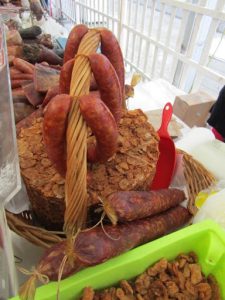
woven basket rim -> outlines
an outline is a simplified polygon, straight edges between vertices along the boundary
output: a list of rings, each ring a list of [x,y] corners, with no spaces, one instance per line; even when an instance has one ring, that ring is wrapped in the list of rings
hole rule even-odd
[[[6,210],[6,216],[8,225],[10,229],[20,236],[24,238],[34,244],[41,247],[48,248],[66,238],[63,232],[53,231],[46,230],[45,228],[33,225],[31,225],[29,221],[23,216],[23,213],[19,214],[14,214]]]

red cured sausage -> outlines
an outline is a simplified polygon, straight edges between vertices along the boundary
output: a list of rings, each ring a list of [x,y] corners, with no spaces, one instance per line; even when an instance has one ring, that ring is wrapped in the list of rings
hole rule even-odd
[[[121,117],[122,109],[122,99],[120,85],[117,74],[116,74],[115,70],[110,62],[105,55],[99,54],[94,53],[89,55],[89,58],[92,71],[99,89],[102,101],[107,105],[114,117],[117,123],[118,123]]]
[[[121,87],[122,98],[123,97],[124,98],[125,75],[125,70],[122,52],[118,41],[114,34],[109,30],[107,29],[103,29],[100,31],[101,39],[101,51],[109,60],[113,66],[118,76]]]
[[[47,107],[44,115],[43,128],[43,137],[46,149],[48,156],[61,176],[65,177],[66,171],[66,134],[68,114],[70,109],[71,103],[71,97],[65,94],[61,94],[54,97],[49,103]]]
[[[79,45],[84,35],[88,32],[88,27],[85,25],[82,24],[75,26],[71,31],[68,38],[65,49],[63,63],[65,63],[69,60],[73,58],[77,52],[79,47]]]
[[[71,93],[70,92],[70,85],[72,74],[72,73],[75,60],[74,58],[69,60],[62,66],[62,68],[60,74],[59,84],[60,86],[60,93],[67,94]],[[98,87],[96,82],[94,76],[92,76],[90,86],[90,91],[94,91],[98,90]]]
[[[126,191],[116,192],[110,195],[104,202],[104,209],[107,215],[111,221],[113,225],[116,225],[118,221],[125,222],[143,218],[148,217],[167,210],[168,209],[176,206],[180,203],[185,200],[185,195],[183,191],[178,189],[164,189],[156,191]]]
[[[94,91],[98,90],[98,87],[95,79],[93,75],[92,74],[90,85],[90,91]]]
[[[113,116],[105,104],[96,95],[96,91],[95,94],[91,94],[79,97],[80,109],[81,113],[87,124],[91,129],[96,139],[96,145],[93,144],[88,146],[87,157],[88,161],[93,162],[101,162],[105,161],[111,157],[115,153],[117,148],[118,130],[115,120]]]
[[[42,104],[42,107],[44,107],[49,103],[52,98],[60,94],[59,87],[59,85],[55,85],[57,86],[53,86],[49,88],[45,97]]]
[[[70,92],[70,85],[72,73],[73,68],[75,60],[73,57],[72,59],[68,60],[62,67],[60,74],[59,84],[60,88],[60,93],[67,94],[71,93]]]
[[[101,227],[97,227],[89,230],[89,231],[79,233],[73,245],[74,264],[72,264],[67,260],[63,269],[62,278],[66,278],[73,273],[78,271],[86,267],[99,264],[109,259],[125,252],[139,245],[153,240],[179,228],[184,225],[190,220],[191,216],[185,208],[179,206],[154,217],[131,222],[117,226],[107,225],[104,227],[109,236],[105,234]],[[45,254],[40,261],[36,269],[39,273],[47,276],[51,280],[57,280],[59,272],[60,265],[66,253],[66,241],[62,241],[47,250]],[[21,291],[27,291],[26,286],[32,283],[34,287],[37,275],[33,275],[21,289]],[[21,299],[29,299],[25,297]],[[27,294],[23,294],[24,297]],[[22,295],[20,291],[20,296]]]

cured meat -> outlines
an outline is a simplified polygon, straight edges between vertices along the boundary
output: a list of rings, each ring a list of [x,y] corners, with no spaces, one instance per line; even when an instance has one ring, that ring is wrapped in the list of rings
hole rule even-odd
[[[35,66],[34,75],[34,82],[36,91],[44,93],[47,93],[48,89],[53,86],[55,86],[59,84],[59,77],[60,71],[52,68],[51,67],[40,64],[36,64]]]
[[[105,28],[100,31],[101,39],[101,52],[108,58],[115,70],[119,79],[121,90],[122,97],[124,98],[125,75],[125,70],[122,52],[118,41],[114,34],[109,30]]]
[[[101,100],[105,103],[110,110],[114,117],[117,123],[118,123],[121,117],[122,111],[122,99],[120,85],[118,77],[115,70],[105,55],[95,53],[88,56],[90,61],[92,71],[97,84],[101,96]]]
[[[43,131],[43,137],[46,149],[48,156],[61,176],[65,177],[66,173],[66,138],[67,120],[69,111],[71,104],[71,97],[65,94],[61,94],[56,96],[51,100],[47,106],[44,114]]]
[[[185,200],[185,195],[183,191],[178,189],[161,189],[163,190],[151,191],[124,191],[116,192],[110,195],[104,202],[104,209],[107,215],[111,221],[113,225],[116,225],[118,221],[125,222],[143,218],[148,217],[167,210],[168,209],[176,206],[180,203]]]
[[[86,95],[79,98],[80,108],[81,113],[85,120],[87,124],[91,129],[96,139],[96,144],[88,145],[87,157],[89,162],[103,162],[108,159],[116,152],[117,148],[118,130],[117,125],[113,116],[105,104],[96,96],[98,92],[93,92],[87,95]]]
[[[59,94],[59,85],[55,85],[57,86],[53,86],[49,88],[42,104],[43,107],[45,107],[51,100],[53,98]]]
[[[66,45],[64,54],[64,58],[63,63],[65,63],[69,60],[73,58],[77,52],[81,41],[83,37],[88,31],[88,27],[82,24],[75,26],[71,31],[68,38]]]
[[[28,84],[22,85],[22,86],[24,93],[30,103],[35,107],[41,104],[42,104],[44,97],[45,96],[40,93],[38,93],[35,89],[34,83],[33,82]]]

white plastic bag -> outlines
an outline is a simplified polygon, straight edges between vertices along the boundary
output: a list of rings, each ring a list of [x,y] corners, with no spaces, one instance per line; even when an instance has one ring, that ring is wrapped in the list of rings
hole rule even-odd
[[[201,221],[206,219],[210,219],[216,222],[222,226],[225,230],[225,188],[219,192],[208,197],[193,219],[193,223],[197,223]]]

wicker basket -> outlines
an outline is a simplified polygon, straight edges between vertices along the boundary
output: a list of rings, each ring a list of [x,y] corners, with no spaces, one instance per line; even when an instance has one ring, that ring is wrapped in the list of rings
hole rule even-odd
[[[34,216],[31,211],[26,211],[21,214],[17,215],[7,212],[6,213],[8,224],[11,230],[23,237],[35,245],[47,248],[60,241],[65,238],[64,234],[60,232],[48,231],[44,229],[37,224]],[[196,213],[196,208],[194,202],[196,195],[202,190],[208,187],[215,182],[214,176],[207,170],[197,161],[193,157],[186,153],[182,151],[178,150],[179,153],[183,154],[184,174],[187,183],[187,187],[189,198],[188,208],[191,213],[194,214]]]
[[[67,137],[67,169],[65,181],[65,198],[64,230],[69,238],[73,236],[77,229],[82,228],[86,221],[88,206],[88,195],[87,182],[88,176],[87,172],[88,168],[87,163],[87,147],[88,129],[80,111],[78,98],[81,96],[89,93],[89,90],[92,72],[89,59],[89,55],[98,49],[100,41],[100,31],[103,29],[90,29],[83,37],[79,46],[72,72],[70,88],[70,94],[72,101],[69,115],[66,135]],[[28,191],[34,211],[24,212],[18,216],[7,212],[8,223],[11,229],[34,244],[47,248],[66,237],[58,232],[47,231],[35,220],[35,213],[40,222],[48,221],[57,225],[63,218],[63,212],[64,208],[55,205],[54,199],[50,199],[48,206],[45,206],[44,199],[41,194],[34,193],[29,187]],[[190,156],[184,153],[183,158],[185,169],[185,177],[187,182],[189,197],[189,210],[193,215],[195,212],[194,201],[195,197],[199,191],[209,186],[215,179],[207,170]],[[28,127],[32,120],[33,116],[41,116],[41,110],[36,112],[21,123],[18,129]],[[142,169],[134,169],[137,174],[146,181],[148,176],[154,177],[154,174],[149,171],[145,173]],[[153,167],[155,172],[157,157],[153,155]],[[51,214],[54,208],[60,213],[57,219],[55,213]],[[135,125],[139,118],[135,117]],[[35,181],[37,176],[34,172]],[[158,154],[158,149],[154,153]],[[123,153],[128,153],[127,149]],[[144,188],[142,184],[139,188]],[[36,198],[38,202],[33,201]],[[49,226],[45,228],[54,228]],[[139,159],[146,163],[145,160]],[[150,133],[148,129],[148,137]],[[43,216],[42,220],[39,216]],[[152,142],[155,139],[151,138]],[[103,185],[104,189],[107,188]],[[20,163],[22,167],[22,161]]]

